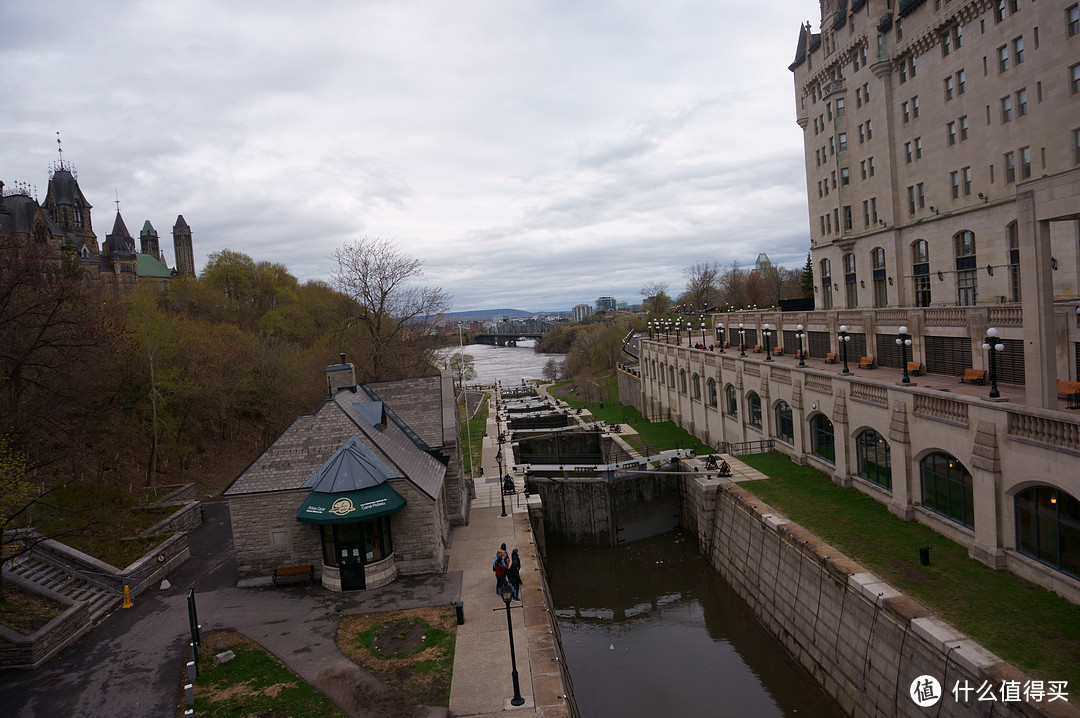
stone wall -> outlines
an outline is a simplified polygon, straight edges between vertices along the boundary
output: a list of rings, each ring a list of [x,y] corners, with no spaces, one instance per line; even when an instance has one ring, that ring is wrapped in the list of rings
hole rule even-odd
[[[616,375],[618,386],[620,403],[632,406],[643,414],[642,387],[640,376],[624,365],[621,364],[616,367]]]
[[[406,507],[392,517],[392,538],[398,573],[404,575],[443,572],[448,559],[447,550],[450,531],[449,520],[442,500],[432,500],[403,479],[392,479],[386,482],[407,501]]]
[[[684,525],[697,533],[702,553],[765,625],[849,716],[887,715],[913,718],[925,716],[930,709],[940,716],[986,716],[988,707],[974,698],[958,704],[950,693],[957,681],[976,687],[989,680],[1000,689],[1001,680],[1017,680],[1022,685],[1029,678],[801,527],[791,522],[737,485],[694,477],[684,481]],[[994,716],[1080,715],[1069,703],[1014,703],[997,700],[993,705]],[[945,693],[939,705],[929,709],[917,707],[909,692],[914,680],[924,674],[936,678]]]
[[[270,578],[275,568],[294,565],[314,565],[316,579],[321,577],[322,559],[320,534],[317,525],[296,521],[296,513],[310,493],[308,489],[229,496],[229,503],[238,573],[240,579],[261,577]]]
[[[179,508],[172,514],[138,535],[143,538],[179,532],[188,533],[200,525],[202,521],[201,504],[197,500],[193,500]]]
[[[27,592],[41,594],[54,601],[68,606],[65,611],[33,634],[27,636],[0,625],[0,669],[10,668],[33,669],[42,665],[56,653],[80,638],[92,628],[88,604],[84,601],[76,601],[50,590],[38,586],[16,575],[6,575],[4,581],[20,587]]]

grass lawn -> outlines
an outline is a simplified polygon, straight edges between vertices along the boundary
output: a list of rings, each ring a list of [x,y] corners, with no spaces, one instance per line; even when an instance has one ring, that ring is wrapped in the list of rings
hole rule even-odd
[[[337,642],[342,653],[390,685],[402,690],[408,698],[419,704],[433,706],[449,706],[456,637],[456,613],[451,609],[442,606],[380,613],[343,616],[339,622]]]
[[[1028,582],[1007,571],[992,569],[967,556],[967,549],[915,521],[905,521],[890,513],[884,505],[854,488],[841,488],[816,469],[795,464],[785,456],[776,452],[740,457],[742,461],[770,476],[768,480],[744,482],[739,485],[822,538],[901,591],[908,594],[978,642],[1038,680],[1067,680],[1071,686],[1080,686],[1080,608],[1048,590]],[[920,565],[919,547],[931,546],[929,567]]]
[[[589,410],[597,419],[609,423],[628,424],[637,432],[637,436],[627,434],[622,438],[641,454],[649,453],[676,448],[691,448],[698,454],[706,455],[714,452],[715,450],[672,422],[651,422],[646,419],[632,406],[619,404],[617,379],[612,375],[605,382],[605,399],[601,402],[585,402],[577,400],[558,390],[570,383],[566,381],[557,382],[548,389],[551,394],[565,401],[573,408],[581,408]]]
[[[25,636],[31,635],[66,610],[67,606],[36,593],[26,591],[10,582],[6,582],[3,589],[3,597],[0,601],[0,624]]]
[[[297,718],[345,717],[343,713],[309,684],[301,679],[274,656],[257,644],[235,632],[224,631],[206,635],[200,648],[200,673],[195,685],[195,716],[215,718],[226,718],[264,714]],[[237,658],[220,665],[213,665],[213,655],[227,649],[219,647],[221,643],[234,652]],[[181,705],[177,715],[182,715],[185,706]]]
[[[469,447],[469,453],[463,452],[464,473],[466,477],[478,477],[482,475],[482,441],[486,434],[487,420],[489,408],[489,402],[486,393],[478,409],[470,400],[470,411],[476,410],[471,420],[462,423],[461,430],[461,447]],[[465,416],[465,403],[458,403],[459,416]]]

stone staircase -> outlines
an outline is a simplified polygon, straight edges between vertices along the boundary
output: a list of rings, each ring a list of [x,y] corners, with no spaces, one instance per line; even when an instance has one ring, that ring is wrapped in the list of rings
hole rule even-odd
[[[87,603],[91,620],[96,623],[120,605],[122,597],[90,582],[78,576],[73,569],[62,569],[51,563],[42,560],[31,553],[27,553],[5,563],[3,568],[5,573],[16,575],[39,586],[53,591],[76,601],[83,601]]]

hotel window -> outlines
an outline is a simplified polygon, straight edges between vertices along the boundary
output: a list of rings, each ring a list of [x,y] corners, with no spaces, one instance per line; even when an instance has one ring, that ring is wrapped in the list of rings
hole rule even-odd
[[[959,70],[956,74],[957,95],[961,95],[965,93],[966,89],[966,74],[964,70]]]
[[[848,309],[853,309],[857,307],[857,278],[855,260],[854,254],[848,254],[844,255],[845,285],[845,295],[846,305]]]
[[[792,445],[794,440],[792,410],[790,405],[781,400],[777,405],[775,409],[776,437],[780,440]]]
[[[864,83],[863,88],[863,100],[868,103],[870,100],[870,96],[868,83]],[[865,54],[865,47],[863,51]]]
[[[860,162],[861,178],[863,180],[867,180],[867,172],[866,161],[864,160]]]
[[[717,408],[718,404],[717,389],[716,379],[710,378],[707,382],[707,387],[708,405],[713,408]]]
[[[959,189],[960,185],[959,178],[959,171],[954,171],[949,173],[949,177],[952,199],[958,199],[960,195]]]
[[[1067,34],[1069,38],[1080,34],[1080,4],[1075,4],[1066,9]]]
[[[859,144],[863,144],[865,140],[864,128],[863,124],[859,124],[857,128],[859,140]]]
[[[1009,0],[1010,14],[1014,14],[1018,12],[1021,6],[1021,0]]]
[[[1005,15],[1005,0],[996,0],[994,10],[994,15],[995,23],[1000,23],[1004,19]]]
[[[905,101],[901,104],[902,118],[902,122],[905,123],[909,122],[910,116],[910,105],[909,101]]]
[[[1016,112],[1018,118],[1026,116],[1027,112],[1027,98],[1026,89],[1022,89],[1016,93]]]
[[[1031,156],[1029,147],[1024,147],[1019,150],[1020,174],[1020,180],[1029,179],[1031,175]]]
[[[852,207],[849,205],[845,205],[843,208],[843,216],[844,228],[847,232],[852,230]]]
[[[833,120],[832,103],[830,102],[826,104],[826,114],[827,118],[830,122]]]
[[[949,56],[952,51],[952,39],[950,31],[946,30],[942,35],[942,52],[943,56]]]
[[[921,159],[922,155],[922,144],[921,137],[916,137],[913,142],[914,142],[915,152],[915,159],[917,160]]]
[[[977,274],[974,232],[966,230],[955,235],[955,241],[957,280],[957,304],[961,306],[974,306],[977,301]]]
[[[949,76],[944,79],[944,85],[945,101],[951,101],[954,97],[954,80],[953,76]],[[816,124],[815,127],[816,130]]]
[[[875,166],[873,157],[868,157],[867,163],[868,173],[870,177],[873,177],[875,173]]]
[[[916,210],[915,188],[913,185],[907,187],[908,207],[909,211],[909,215],[914,215]]]
[[[872,223],[877,224],[878,222],[877,204],[876,197],[872,197],[869,201],[870,203],[871,219]]]
[[[931,294],[929,270],[928,247],[926,240],[920,239],[914,242],[912,246],[912,254],[915,300],[915,306],[920,307],[929,307],[931,299]]]
[[[999,73],[1003,73],[1009,70],[1009,60],[1008,47],[1005,45],[999,47],[997,51],[998,67]]]
[[[1018,66],[1024,62],[1024,41],[1022,36],[1021,36],[1014,39],[1012,43],[1013,47],[1013,56],[1014,64]]]
[[[951,146],[956,144],[957,140],[956,122],[955,121],[947,123],[947,145]]]
[[[964,167],[961,171],[961,175],[963,187],[963,194],[966,196],[970,196],[972,192],[972,176],[970,167]]]
[[[912,114],[914,119],[919,118],[919,100],[918,96],[914,96],[911,101],[912,105]]]
[[[840,169],[841,184],[845,186],[849,185],[850,181],[850,175],[849,168],[844,167]]]
[[[925,207],[925,190],[924,183],[919,182],[916,186],[916,191],[918,206],[921,209]]]
[[[748,417],[748,422],[750,425],[760,429],[762,428],[762,422],[761,403],[759,395],[755,392],[750,392],[747,397]]]
[[[1017,494],[1014,500],[1016,521],[1016,545],[1019,552],[1073,576],[1080,577],[1080,502],[1068,493],[1049,486],[1034,486]]]
[[[1010,151],[1003,155],[1003,165],[1005,173],[1005,180],[1007,184],[1015,182],[1015,157],[1014,153]]]
[[[836,99],[836,113],[838,117],[845,116],[846,111],[845,108],[845,100],[841,98]]]
[[[822,259],[820,265],[823,299],[823,309],[832,309],[832,290],[831,267],[830,260],[826,259]]]
[[[1009,252],[1010,296],[1010,302],[1021,302],[1021,284],[1020,269],[1019,242],[1017,224],[1014,220],[1007,227],[1007,236]]]
[[[872,139],[872,120],[867,120],[866,125],[866,136],[868,140]]]
[[[885,263],[885,253],[883,248],[878,247],[871,251],[871,255],[873,271],[872,277],[873,283],[873,301],[874,307],[884,307],[887,303],[886,274]]]
[[[839,133],[839,151],[843,152],[847,150],[847,133]]]
[[[911,163],[913,158],[912,151],[912,143],[909,141],[904,143],[905,157],[906,163]]]
[[[860,58],[861,64],[864,68],[868,64],[867,55],[867,49],[864,44],[859,50],[858,54]]]
[[[956,49],[962,48],[963,43],[963,32],[962,25],[957,24],[954,29],[954,44]]]
[[[1001,120],[1003,124],[1012,121],[1012,100],[1011,96],[1007,96],[1000,99],[1001,110]]]
[[[820,150],[816,149],[815,154],[816,166],[820,166],[821,164],[821,159]]]
[[[1074,129],[1072,132],[1074,156],[1074,164],[1080,164],[1080,129]]]
[[[830,136],[828,144],[828,151],[830,155],[835,154],[835,145],[834,138]]]
[[[855,95],[857,107],[862,107],[862,99],[861,88],[856,88]]]
[[[920,460],[920,470],[922,490],[922,505],[968,528],[974,528],[974,515],[972,477],[965,467],[952,455],[941,452],[935,452]]]
[[[960,131],[959,133],[961,142],[968,139],[968,120],[967,116],[963,116],[958,120],[959,124]]]
[[[1070,66],[1069,73],[1070,71],[1070,94],[1073,95],[1080,94],[1080,64]]]
[[[857,472],[859,476],[889,490],[892,488],[891,477],[890,447],[882,435],[872,429],[867,429],[860,433],[856,440],[857,452]]]
[[[688,389],[686,370],[684,369],[680,369],[679,377],[680,381],[679,388],[680,393],[687,394],[687,387]]]
[[[899,82],[902,84],[907,81],[907,66],[906,61],[902,61],[899,66]]]
[[[738,413],[737,398],[735,387],[731,384],[727,384],[724,389],[725,399],[725,413],[732,418],[736,418]]]
[[[833,423],[823,414],[818,413],[813,416],[810,421],[811,447],[812,454],[829,463],[835,463],[835,443]]]

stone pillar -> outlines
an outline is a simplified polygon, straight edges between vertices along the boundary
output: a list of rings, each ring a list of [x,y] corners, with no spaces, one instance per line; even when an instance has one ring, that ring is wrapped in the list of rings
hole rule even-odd
[[[850,431],[846,403],[846,391],[842,388],[836,390],[833,405],[833,415],[831,419],[833,425],[835,466],[832,480],[840,486],[850,487],[852,482],[850,467],[853,463],[854,457],[849,456],[851,451],[852,441],[849,435]]]
[[[999,501],[1004,501],[1001,470],[997,445],[996,427],[991,421],[978,421],[976,435],[972,452],[971,470],[973,489],[975,533],[975,541],[969,549],[970,556],[995,569],[1006,568],[1006,561],[1001,539],[1003,507]]]
[[[893,501],[888,505],[890,511],[908,521],[914,517],[913,505],[918,501],[922,501],[919,483],[913,473],[912,449],[909,435],[907,413],[907,404],[901,400],[894,401],[888,436],[890,444],[890,463]]]
[[[1036,216],[1034,192],[1029,191],[1017,194],[1017,207],[1021,281],[1023,289],[1022,316],[1024,332],[1025,386],[1025,402],[1031,406],[1056,410],[1056,341],[1053,324],[1053,285],[1051,263],[1050,226],[1048,221],[1039,221]]]

